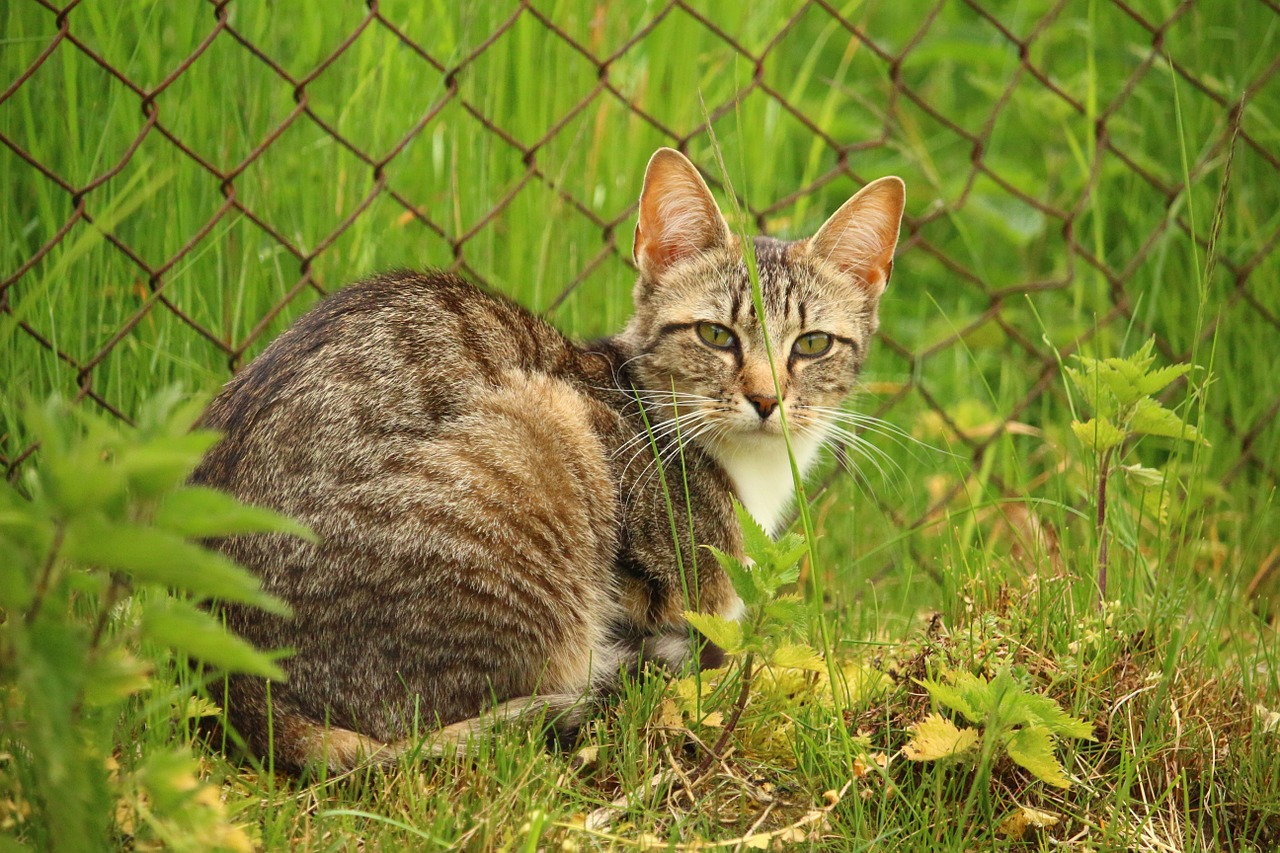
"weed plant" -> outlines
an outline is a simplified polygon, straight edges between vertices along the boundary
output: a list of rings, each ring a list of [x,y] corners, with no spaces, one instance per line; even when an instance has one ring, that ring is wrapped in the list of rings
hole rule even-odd
[[[528,11],[487,46],[514,5],[383,0],[377,12],[454,74],[441,73],[379,23],[306,87],[306,108],[361,150],[383,158],[434,108],[434,118],[378,171],[304,117],[255,159],[254,149],[298,108],[293,86],[224,32],[155,102],[158,122],[222,170],[245,164],[227,188],[154,132],[126,159],[141,124],[139,97],[66,41],[0,104],[3,275],[41,257],[0,296],[0,446],[16,491],[2,508],[0,848],[175,849],[724,849],[813,845],[825,849],[1271,850],[1280,847],[1280,648],[1275,635],[1279,348],[1269,345],[1280,310],[1276,130],[1280,88],[1264,73],[1277,52],[1280,19],[1266,3],[1203,2],[1175,17],[1150,63],[1153,35],[1113,2],[981,4],[1027,45],[1026,58],[1083,111],[1026,72],[1016,47],[968,4],[944,4],[926,21],[915,3],[834,4],[890,55],[911,48],[893,70],[815,3],[761,2],[728,17],[712,3],[674,9],[602,71]],[[118,448],[163,433],[145,413],[171,383],[207,395],[326,291],[389,266],[454,266],[586,339],[620,329],[630,309],[629,233],[644,162],[657,146],[683,142],[743,231],[808,234],[854,190],[831,139],[861,180],[897,173],[908,183],[908,224],[857,410],[863,443],[816,475],[787,545],[749,536],[756,567],[733,571],[758,599],[726,670],[632,682],[567,753],[547,752],[539,734],[514,729],[475,745],[470,756],[334,777],[286,778],[198,741],[193,721],[217,703],[217,674],[192,671],[175,641],[129,644],[176,597],[161,586],[120,585],[122,568],[89,551],[54,562],[71,586],[34,612],[81,643],[75,657],[28,641],[29,598],[11,578],[39,480],[101,476],[117,484],[120,521],[163,531],[127,475],[98,468],[103,430],[67,417],[57,440],[26,456],[49,420],[22,414],[55,392],[145,425],[111,439]],[[215,27],[216,5],[84,0],[65,16],[81,44],[146,87],[160,83]],[[295,79],[310,73],[367,15],[363,4],[227,3],[234,28]],[[550,0],[530,5],[596,56],[611,55],[651,22],[652,5]],[[1134,358],[1169,383],[1142,392],[1196,432],[1143,429],[1096,393],[1098,364]],[[0,84],[16,81],[58,33],[60,18],[37,1],[0,5]],[[100,621],[122,643],[76,677],[97,703],[91,726],[76,703],[37,707],[38,672],[70,673]],[[40,254],[78,201],[15,151],[15,146],[74,186],[124,164],[82,199],[93,220],[76,219],[53,248]],[[72,755],[89,791],[73,802],[55,757]],[[128,254],[157,270],[206,225],[209,232],[155,283]],[[1229,104],[1257,79],[1242,117],[1248,140],[1230,132]],[[240,214],[217,216],[229,191],[275,235]],[[1154,0],[1125,7],[1162,22],[1175,4]],[[764,62],[758,69],[699,14]],[[983,138],[980,170],[965,132]],[[575,109],[604,80],[613,91]],[[1101,418],[1123,435],[1099,442]]]

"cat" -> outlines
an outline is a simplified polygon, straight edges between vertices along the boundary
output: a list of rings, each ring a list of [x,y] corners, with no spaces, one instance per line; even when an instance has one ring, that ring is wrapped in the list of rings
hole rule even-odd
[[[232,379],[209,406],[202,423],[223,433],[192,478],[309,524],[320,544],[275,534],[224,538],[213,545],[260,576],[265,588],[291,605],[292,619],[229,604],[222,610],[228,626],[261,648],[291,647],[284,683],[237,675],[227,682],[227,719],[252,751],[294,770],[322,763],[335,770],[455,748],[502,719],[543,720],[555,736],[571,738],[587,707],[615,690],[621,673],[717,662],[723,655],[693,634],[681,614],[689,608],[738,619],[743,604],[703,544],[742,556],[741,535],[731,503],[736,497],[766,529],[777,531],[793,498],[792,472],[779,418],[785,409],[794,461],[803,473],[838,429],[839,407],[853,387],[878,322],[877,306],[890,276],[906,189],[899,178],[881,178],[854,195],[808,240],[753,239],[764,318],[775,356],[775,384],[741,246],[696,168],[674,149],[656,151],[645,172],[635,239],[634,317],[617,337],[579,345],[525,309],[443,272],[383,274],[334,293],[301,318]]]

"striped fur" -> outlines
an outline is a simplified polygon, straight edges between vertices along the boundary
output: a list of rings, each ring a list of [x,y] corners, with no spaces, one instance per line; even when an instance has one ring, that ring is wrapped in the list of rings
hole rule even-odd
[[[676,152],[663,150],[652,161],[642,197],[636,316],[621,336],[578,345],[526,310],[442,273],[389,273],[352,286],[321,302],[235,377],[211,405],[203,422],[226,433],[192,478],[295,517],[317,531],[319,545],[272,534],[221,539],[215,546],[257,573],[294,611],[290,620],[231,605],[223,609],[229,626],[262,648],[292,647],[283,684],[236,676],[229,681],[228,720],[255,752],[294,768],[320,762],[337,769],[465,748],[466,739],[503,722],[542,723],[568,738],[596,699],[610,695],[621,675],[651,664],[673,670],[717,650],[698,650],[681,615],[688,608],[739,616],[742,604],[713,560],[695,558],[694,543],[742,551],[730,499],[735,493],[774,527],[790,496],[790,479],[778,483],[780,435],[774,418],[761,420],[741,396],[771,384],[740,252],[696,170]],[[842,249],[756,240],[768,328],[778,350],[779,386],[808,464],[823,438],[821,419],[805,413],[804,400],[837,405],[850,390],[873,330],[877,292],[841,266]],[[784,355],[796,333],[820,328],[846,341],[828,357],[798,362]],[[738,351],[713,351],[698,341],[695,324],[708,319],[733,329],[743,342]],[[892,249],[887,227],[876,227],[876,240]],[[823,233],[867,231],[828,223]]]

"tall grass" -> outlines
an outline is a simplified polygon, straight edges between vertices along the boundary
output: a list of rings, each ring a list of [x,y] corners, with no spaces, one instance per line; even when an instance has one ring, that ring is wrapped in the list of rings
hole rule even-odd
[[[1102,1],[1065,8],[1039,31],[1051,3],[1007,2],[993,10],[1038,67],[1082,112],[1024,70],[1016,47],[965,4],[946,4],[928,24],[914,4],[844,2],[839,9],[891,55],[912,46],[895,70],[820,8],[778,0],[729,15],[718,4],[690,4],[763,63],[761,69],[688,11],[675,9],[603,71],[528,11],[476,55],[516,11],[512,3],[380,2],[380,15],[435,60],[438,69],[377,22],[305,89],[305,108],[378,163],[428,114],[435,115],[378,171],[302,114],[225,186],[153,130],[115,175],[83,197],[89,214],[7,290],[0,320],[0,451],[11,460],[30,443],[17,401],[85,388],[128,417],[161,385],[211,391],[325,292],[389,266],[453,266],[587,338],[618,330],[630,311],[630,238],[643,163],[657,146],[682,142],[721,193],[736,193],[745,230],[808,235],[866,179],[896,173],[908,182],[908,225],[858,406],[915,437],[869,436],[889,458],[811,489],[814,557],[805,570],[820,575],[834,655],[874,662],[900,679],[873,703],[850,711],[890,766],[872,770],[824,821],[852,847],[890,843],[947,849],[994,837],[954,819],[972,789],[963,767],[923,768],[894,757],[906,727],[924,711],[912,665],[979,665],[1007,653],[1074,713],[1105,727],[1106,740],[1075,753],[1078,788],[1061,800],[1007,773],[982,819],[1013,802],[1040,802],[1099,845],[1277,838],[1279,766],[1251,725],[1252,703],[1280,707],[1272,629],[1275,551],[1280,350],[1270,345],[1279,311],[1276,85],[1253,91],[1231,156],[1228,111],[1178,72],[1181,67],[1229,104],[1265,73],[1280,35],[1280,18],[1264,4],[1202,3],[1171,25],[1163,41],[1175,64],[1151,55],[1152,36],[1119,7]],[[645,783],[681,756],[678,740],[642,723],[664,701],[660,683],[638,684],[586,743],[595,751],[582,770],[514,734],[468,760],[385,777],[294,784],[209,756],[209,768],[268,845],[324,846],[331,837],[403,844],[537,845],[539,836],[605,846],[617,842],[562,827],[625,794],[632,799],[605,833],[632,841],[648,828],[667,841],[738,837],[766,810],[765,827],[785,826],[851,777],[843,749],[832,749],[829,711],[765,696],[743,726],[740,762],[693,802]],[[1091,470],[1070,429],[1070,393],[1047,353],[1127,353],[1155,333],[1163,361],[1193,356],[1205,368],[1169,402],[1190,411],[1212,446],[1194,457],[1155,441],[1136,448],[1143,463],[1176,468],[1167,517],[1137,512],[1116,529],[1115,608],[1100,616],[1092,587]],[[68,183],[80,187],[119,163],[144,125],[139,97],[66,41],[0,107],[0,133]],[[293,85],[224,32],[155,102],[159,123],[221,171],[231,172],[300,107]],[[157,86],[216,24],[212,5],[84,1],[68,14],[72,34],[140,87]],[[229,23],[295,81],[309,74],[367,15],[363,4],[232,3]],[[16,270],[73,216],[73,196],[1,145],[0,272]],[[611,56],[653,20],[648,4],[548,0],[533,7],[595,57]],[[56,15],[27,1],[3,7],[2,82],[17,78],[57,33]],[[289,245],[233,211],[215,219],[229,193]],[[1153,0],[1133,7],[1161,22],[1174,4]],[[831,175],[841,156],[823,137],[852,150],[847,173]],[[1220,201],[1223,214],[1211,264],[1209,240]],[[209,233],[170,266],[173,257],[206,225]],[[979,170],[968,133],[983,139]]]

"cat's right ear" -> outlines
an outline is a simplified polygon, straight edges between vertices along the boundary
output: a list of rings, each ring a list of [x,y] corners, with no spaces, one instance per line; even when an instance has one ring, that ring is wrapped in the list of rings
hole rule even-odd
[[[676,262],[697,254],[727,245],[730,238],[729,228],[701,175],[686,157],[673,149],[661,148],[652,157],[646,170],[639,208],[639,215],[634,244],[634,256],[641,273],[654,279]]]

